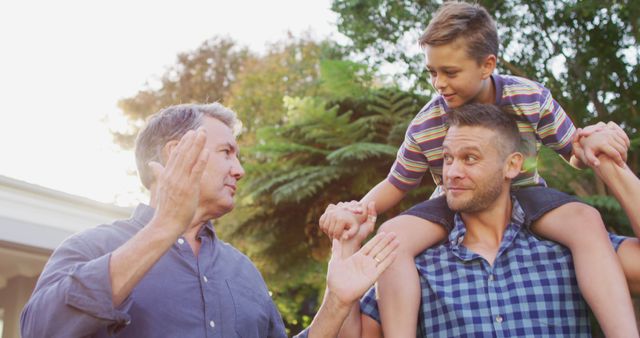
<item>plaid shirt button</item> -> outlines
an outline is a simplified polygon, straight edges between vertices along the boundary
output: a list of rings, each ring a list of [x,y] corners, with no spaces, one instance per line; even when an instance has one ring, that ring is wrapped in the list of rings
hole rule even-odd
[[[502,323],[503,321],[503,317],[499,315],[497,316],[496,316],[495,320],[497,321],[495,322]]]

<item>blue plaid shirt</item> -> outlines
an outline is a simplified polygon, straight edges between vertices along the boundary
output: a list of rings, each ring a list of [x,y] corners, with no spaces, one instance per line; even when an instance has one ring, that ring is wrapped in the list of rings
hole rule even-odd
[[[461,245],[467,229],[458,213],[455,218],[455,226],[450,234],[448,243],[428,249],[416,258],[416,264],[421,280],[422,297],[418,332],[424,337],[586,337],[590,336],[588,308],[580,293],[574,271],[570,250],[556,243],[539,239],[523,226],[524,214],[518,202],[514,199],[511,221],[507,227],[493,266],[480,256]],[[361,312],[380,322],[375,297],[375,292],[373,288],[361,299]],[[616,250],[626,237],[610,235],[612,243]]]

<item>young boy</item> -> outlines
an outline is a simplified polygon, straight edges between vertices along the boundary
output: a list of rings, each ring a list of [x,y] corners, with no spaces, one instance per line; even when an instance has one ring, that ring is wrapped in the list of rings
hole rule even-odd
[[[530,167],[513,181],[513,192],[519,200],[526,201],[522,206],[526,214],[526,222],[536,234],[567,246],[572,252],[578,283],[585,299],[592,309],[607,337],[637,337],[638,333],[627,285],[599,214],[596,210],[563,193],[548,188],[534,166],[540,144],[550,147],[576,167],[584,166],[572,153],[572,142],[577,138],[574,125],[546,88],[534,82],[519,77],[494,75],[499,45],[495,24],[484,8],[475,4],[446,2],[433,17],[419,43],[424,49],[432,84],[439,94],[420,111],[408,128],[404,142],[388,177],[377,185],[359,202],[362,206],[374,201],[378,213],[382,213],[397,204],[410,189],[418,185],[425,172],[429,170],[438,186],[431,199],[419,204],[382,225],[380,230],[397,233],[400,244],[397,259],[378,281],[379,304],[385,337],[415,337],[420,299],[419,281],[413,258],[427,248],[444,240],[453,223],[453,215],[442,196],[442,142],[445,136],[448,111],[471,102],[495,104],[516,116],[523,141],[523,153],[530,157]],[[330,206],[321,219],[321,228],[332,237],[341,237],[346,226],[350,234],[357,225],[348,220],[354,216],[344,207]],[[628,145],[626,136],[614,134],[603,142],[582,145],[593,153],[605,153],[623,163]]]

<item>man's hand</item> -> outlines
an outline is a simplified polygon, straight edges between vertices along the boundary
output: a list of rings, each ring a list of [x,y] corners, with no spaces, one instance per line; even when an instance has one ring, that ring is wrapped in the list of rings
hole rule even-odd
[[[175,227],[176,235],[183,233],[192,221],[199,201],[200,183],[208,158],[208,150],[204,148],[206,140],[206,132],[201,128],[196,131],[188,131],[171,151],[165,166],[157,162],[150,162],[149,165],[155,177],[155,189],[154,193],[156,212],[154,216],[164,220]]]
[[[602,127],[603,123],[598,123],[595,127],[589,126],[590,130],[586,131],[581,129],[577,130],[575,138],[573,142],[574,154],[581,162],[587,165],[597,167],[599,164],[598,156],[602,154],[606,155],[615,161],[619,166],[624,167],[627,157],[627,152],[630,142],[627,136],[621,128],[613,122],[609,122],[605,127]]]
[[[325,212],[320,218],[319,223],[321,230],[331,238],[341,238],[346,239],[350,238],[358,232],[358,225],[366,220],[366,215],[362,214],[362,212],[357,212],[361,209],[358,202],[353,201],[351,202],[341,202],[336,205],[330,203]]]
[[[348,306],[361,297],[364,293],[378,278],[393,261],[396,256],[396,251],[399,244],[394,233],[379,233],[354,254],[347,257],[343,257],[343,242],[333,238],[332,255],[328,265],[327,282],[328,292],[336,298],[339,303]]]

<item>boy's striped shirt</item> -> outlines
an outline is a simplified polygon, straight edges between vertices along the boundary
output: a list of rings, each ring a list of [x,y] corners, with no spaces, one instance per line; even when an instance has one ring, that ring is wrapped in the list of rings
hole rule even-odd
[[[499,75],[492,75],[496,90],[496,104],[506,112],[514,114],[523,140],[521,150],[526,157],[525,170],[511,183],[515,186],[546,185],[545,181],[537,172],[537,155],[542,144],[552,149],[565,158],[569,158],[572,152],[572,140],[575,128],[571,120],[557,102],[553,99],[549,90],[540,84],[520,77]],[[437,186],[434,196],[441,194],[443,157],[442,145],[447,129],[447,114],[450,109],[439,94],[427,104],[417,115],[408,127],[403,144],[398,151],[396,160],[388,176],[388,180],[399,189],[406,191],[417,186],[428,169]]]

